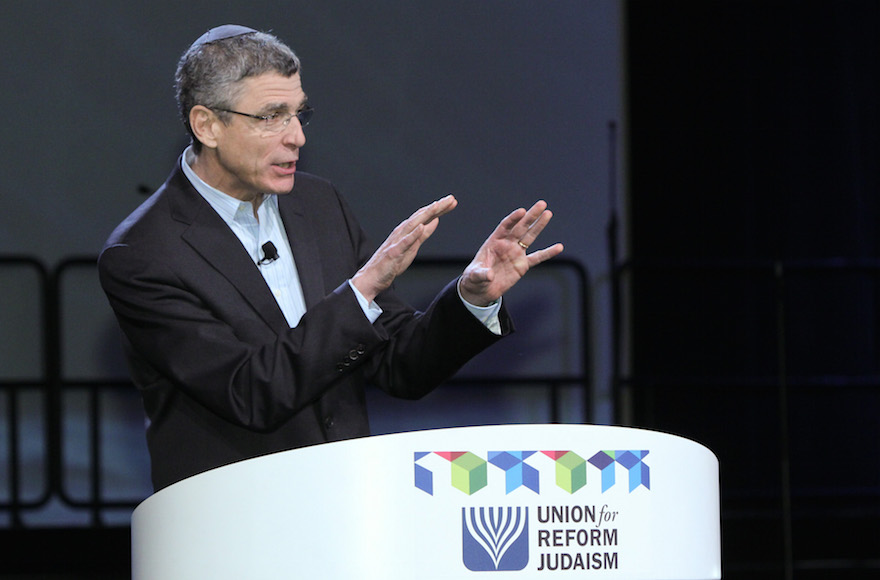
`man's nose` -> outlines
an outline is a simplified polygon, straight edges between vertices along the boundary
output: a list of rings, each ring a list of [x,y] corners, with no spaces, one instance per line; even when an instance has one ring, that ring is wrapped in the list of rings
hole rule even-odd
[[[283,129],[283,142],[286,144],[293,145],[297,147],[303,147],[306,141],[304,129],[296,116],[294,116],[291,120],[288,126]]]

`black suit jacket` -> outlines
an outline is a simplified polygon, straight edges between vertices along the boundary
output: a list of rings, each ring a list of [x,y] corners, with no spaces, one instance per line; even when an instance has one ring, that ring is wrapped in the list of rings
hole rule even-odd
[[[364,235],[343,199],[329,182],[299,171],[292,193],[278,197],[280,212],[292,248],[308,310],[296,328],[290,329],[263,277],[233,232],[191,185],[178,164],[166,183],[113,232],[101,254],[98,265],[101,282],[123,331],[133,382],[142,393],[148,420],[147,436],[155,490],[217,466],[266,453],[370,434],[363,389],[369,381],[396,397],[417,398],[424,395],[498,338],[466,311],[451,282],[424,312],[416,312],[388,290],[375,299],[384,312],[373,325],[365,317],[347,281],[371,255]],[[512,331],[511,322],[502,308],[502,335]]]

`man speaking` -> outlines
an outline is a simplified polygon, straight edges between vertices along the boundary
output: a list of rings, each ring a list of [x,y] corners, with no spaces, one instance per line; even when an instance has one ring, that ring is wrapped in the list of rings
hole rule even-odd
[[[391,284],[411,263],[442,217],[458,205],[451,195],[416,210],[373,252],[344,199],[330,182],[296,170],[300,152],[306,141],[304,129],[312,115],[295,53],[275,37],[243,26],[227,25],[210,30],[193,43],[179,61],[175,82],[180,113],[191,140],[164,184],[112,233],[99,258],[100,280],[123,331],[133,381],[142,394],[148,420],[147,435],[155,490],[203,471],[262,454],[370,434],[363,388],[370,383],[396,397],[420,398],[455,373],[469,359],[513,330],[501,298],[530,268],[562,252],[561,243],[534,252],[528,249],[552,217],[544,201],[513,211],[498,224],[461,275],[442,289],[424,313],[415,310],[394,294]]]

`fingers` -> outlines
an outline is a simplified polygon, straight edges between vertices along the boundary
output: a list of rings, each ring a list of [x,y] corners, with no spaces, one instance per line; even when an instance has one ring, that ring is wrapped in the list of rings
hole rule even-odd
[[[434,232],[437,228],[439,223],[439,219],[435,218],[427,223],[416,224],[416,227],[398,241],[396,245],[397,249],[402,253],[410,251],[417,251],[420,247]]]
[[[549,210],[545,210],[540,215],[537,220],[532,223],[525,232],[520,236],[519,241],[520,245],[527,248],[533,244],[536,239],[544,229],[552,218],[554,214]]]
[[[450,194],[427,205],[414,212],[407,221],[412,222],[413,227],[418,224],[426,224],[452,211],[457,205],[457,201],[454,196]]]
[[[550,247],[535,251],[527,255],[529,266],[531,268],[560,254],[564,249],[563,244],[557,243]]]
[[[514,230],[516,229],[527,213],[525,209],[521,208],[513,211],[500,222],[494,233],[498,237],[518,237]]]
[[[519,236],[526,244],[531,244],[544,228],[552,217],[552,212],[547,209],[547,204],[544,200],[539,200],[528,210],[523,218],[517,225],[515,229],[514,234]]]
[[[528,210],[521,208],[516,210],[507,216],[499,225],[495,232],[496,236],[518,243],[525,251],[529,248],[553,217],[552,212],[547,209],[547,203],[540,199]]]
[[[451,194],[415,211],[410,217],[398,224],[384,242],[382,247],[391,247],[402,244],[406,247],[417,241],[423,241],[429,237],[437,227],[439,217],[453,210],[457,206],[457,201]]]
[[[403,239],[412,237],[413,233],[422,226],[426,226],[428,231],[427,236],[422,237],[421,231],[415,239],[421,238],[422,242],[436,229],[439,217],[452,211],[457,205],[457,201],[451,194],[415,211],[411,216],[399,224],[392,232],[386,240],[386,244],[395,244],[400,243]]]

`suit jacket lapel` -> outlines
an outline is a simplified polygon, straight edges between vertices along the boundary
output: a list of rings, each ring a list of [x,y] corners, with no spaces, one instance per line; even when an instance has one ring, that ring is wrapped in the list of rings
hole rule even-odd
[[[239,290],[244,298],[268,325],[280,332],[289,328],[282,312],[268,286],[249,255],[235,235],[204,199],[194,190],[182,172],[178,168],[177,183],[172,209],[174,219],[188,224],[181,235],[182,239],[187,243]]]
[[[324,282],[317,244],[312,225],[307,221],[305,209],[300,198],[296,194],[296,185],[290,194],[279,196],[279,208],[294,258],[303,293],[307,308],[311,307],[321,300],[327,293]]]

